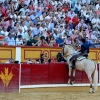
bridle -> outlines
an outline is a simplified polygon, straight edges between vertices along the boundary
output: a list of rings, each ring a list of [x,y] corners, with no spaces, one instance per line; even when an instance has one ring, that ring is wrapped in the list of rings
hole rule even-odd
[[[72,46],[73,50],[74,48],[76,52],[78,50],[72,45],[74,44],[64,44],[62,50],[63,57],[65,55],[64,52],[65,45]],[[70,55],[72,55],[71,53]],[[68,54],[68,56],[69,56],[69,55]]]

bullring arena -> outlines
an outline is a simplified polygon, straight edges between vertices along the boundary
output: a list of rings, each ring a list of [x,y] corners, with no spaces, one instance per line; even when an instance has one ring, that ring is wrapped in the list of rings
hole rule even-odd
[[[74,85],[67,85],[68,75],[68,67],[66,67],[66,63],[58,63],[54,62],[56,63],[46,64],[34,64],[30,65],[25,63],[21,64],[0,64],[0,100],[87,100],[99,100],[100,96],[100,74],[100,68],[98,63],[98,77],[99,75],[98,82],[98,91],[92,94],[89,93],[89,81],[85,73],[86,72],[78,71],[76,73],[76,81]],[[2,47],[1,49],[3,53],[1,62],[4,62],[6,57],[15,57],[16,60],[19,59],[17,53],[14,51],[18,51],[22,56],[21,61],[23,62],[27,61],[29,55],[32,59],[32,49],[30,50],[26,48],[18,48],[12,47],[14,48],[8,47]],[[45,50],[41,52],[47,53],[47,56],[51,56],[49,54],[57,55],[55,53],[59,52],[62,49],[56,48],[52,48],[52,50],[49,48],[45,48]],[[97,62],[99,62],[99,50],[93,49],[92,48],[90,58],[92,58]],[[39,52],[37,54],[42,51],[38,51],[42,48],[35,48],[33,49],[37,51],[33,51],[35,52]],[[20,53],[22,52],[24,52],[24,53]],[[28,56],[27,54],[28,51]],[[98,54],[98,58],[97,56]]]

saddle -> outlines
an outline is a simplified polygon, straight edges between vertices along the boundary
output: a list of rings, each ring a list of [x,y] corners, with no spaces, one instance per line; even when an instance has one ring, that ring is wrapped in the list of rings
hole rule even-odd
[[[86,59],[86,57],[85,56],[81,56],[76,59],[79,61],[80,61],[84,59]]]

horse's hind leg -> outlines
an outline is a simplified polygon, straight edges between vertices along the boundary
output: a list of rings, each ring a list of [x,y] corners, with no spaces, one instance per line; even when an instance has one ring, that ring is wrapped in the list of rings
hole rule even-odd
[[[90,82],[90,89],[89,93],[93,93],[92,84],[92,79],[91,74],[87,74],[88,78]]]

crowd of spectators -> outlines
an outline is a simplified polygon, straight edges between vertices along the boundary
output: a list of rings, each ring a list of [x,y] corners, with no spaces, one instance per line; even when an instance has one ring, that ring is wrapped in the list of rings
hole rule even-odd
[[[80,45],[80,39],[82,38],[86,38],[87,42],[89,43],[90,47],[100,47],[100,0],[0,0],[0,45],[11,46],[42,46],[59,47],[63,46],[64,43],[69,44],[73,44],[77,47],[81,46]]]

